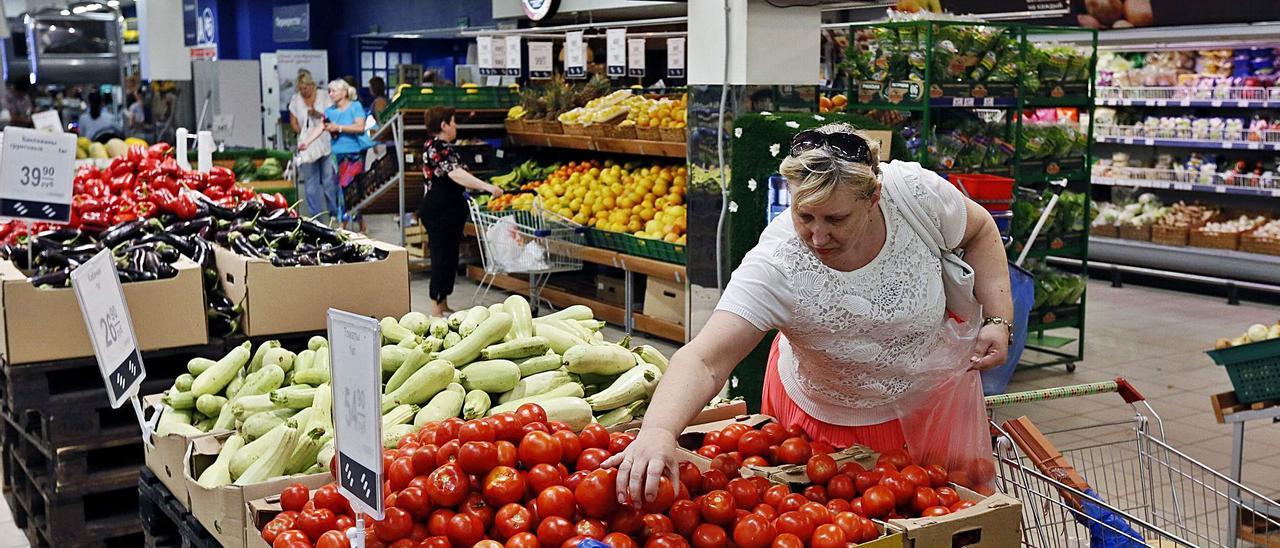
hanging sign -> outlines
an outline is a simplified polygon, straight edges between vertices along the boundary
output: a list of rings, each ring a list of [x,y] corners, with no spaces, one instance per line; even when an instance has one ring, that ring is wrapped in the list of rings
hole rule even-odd
[[[564,51],[565,65],[565,78],[582,79],[586,78],[586,57],[584,40],[582,31],[572,31],[566,33],[565,47]]]
[[[626,29],[607,29],[607,75],[611,78],[626,76],[626,60],[627,56],[626,45]]]
[[[494,59],[494,53],[492,45],[492,37],[486,36],[477,37],[477,63],[479,66],[479,71],[481,75],[486,76],[493,75]]]
[[[34,113],[30,116],[35,129],[50,132],[59,133],[63,132],[62,123],[57,109],[52,109],[43,111]]]
[[[96,356],[99,368],[107,388],[110,402],[113,408],[118,408],[130,398],[136,397],[140,385],[146,374],[138,349],[132,323],[110,249],[104,249],[70,273],[71,281],[81,308]]]
[[[548,79],[552,77],[554,71],[553,56],[553,44],[550,42],[531,42],[528,44],[529,54],[529,75],[531,79]]]
[[[383,519],[384,501],[382,473],[380,331],[378,320],[344,311],[328,309],[328,332],[330,348],[333,411],[339,492],[347,497],[354,511],[368,513],[375,519]]]
[[[70,133],[55,133],[10,126],[3,131],[3,144],[0,148],[0,218],[23,219],[66,224],[70,221],[75,164],[76,136]]]
[[[526,15],[530,20],[539,21],[550,16],[554,15],[558,7],[559,0],[521,0],[522,6]]]
[[[508,36],[505,40],[505,56],[506,60],[505,67],[505,76],[521,76],[522,62],[521,39],[519,36]]]
[[[506,60],[506,48],[505,41],[501,39],[496,39],[491,42],[492,58],[492,65],[488,76],[497,76],[500,78],[492,79],[496,82],[488,85],[498,85],[501,80],[501,76],[505,74],[507,61]]]
[[[685,78],[685,38],[667,38],[667,78]]]
[[[627,39],[627,45],[628,49],[627,60],[628,66],[627,75],[633,77],[644,77],[646,68],[645,65],[645,38]]]

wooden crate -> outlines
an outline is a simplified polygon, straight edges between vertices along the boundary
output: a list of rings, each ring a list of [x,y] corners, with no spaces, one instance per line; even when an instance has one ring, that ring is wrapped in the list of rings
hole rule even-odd
[[[1257,237],[1251,234],[1245,234],[1241,236],[1240,247],[1240,251],[1280,256],[1280,240],[1276,239],[1262,238]]]
[[[523,119],[508,119],[503,122],[508,132],[522,132],[526,131],[525,124]]]
[[[48,496],[65,497],[112,490],[136,484],[138,470],[144,466],[141,435],[136,433],[129,437],[94,444],[60,447],[47,447],[6,417],[4,422],[6,452],[14,457],[27,480],[38,490]]]
[[[1125,239],[1143,241],[1151,241],[1151,225],[1145,225],[1137,226],[1130,223],[1126,223],[1119,226],[1118,234],[1120,238]]]
[[[136,480],[128,486],[87,493],[63,496],[43,492],[36,483],[32,482],[20,461],[6,452],[4,466],[7,480],[12,482],[10,491],[6,494],[16,526],[23,529],[32,547],[130,547],[143,545],[143,538],[138,508],[139,495]]]
[[[1216,249],[1237,250],[1240,245],[1240,233],[1236,232],[1225,233],[1207,232],[1197,229],[1190,232],[1189,242],[1191,246]]]
[[[687,134],[685,128],[661,128],[659,132],[661,137],[661,140],[669,142],[676,142],[683,143],[687,142]]]
[[[655,141],[662,141],[662,136],[661,132],[658,128],[636,127],[636,138],[640,140]]]
[[[1118,227],[1114,225],[1095,225],[1090,227],[1090,235],[1096,236],[1116,238],[1119,236]]]
[[[637,131],[634,125],[623,126],[615,124],[611,124],[609,125],[604,125],[605,137],[617,139],[629,139],[633,140],[637,139]]]
[[[584,136],[588,135],[588,126],[584,126],[576,124],[561,124],[562,128],[562,133],[565,135]]]
[[[1173,246],[1184,246],[1188,245],[1191,229],[1187,226],[1167,226],[1156,224],[1151,229],[1151,242],[1159,244]]]
[[[186,548],[216,548],[222,545],[194,518],[190,512],[160,481],[150,470],[144,468],[138,478],[139,504],[139,511],[144,534],[148,538],[147,547],[172,546]],[[152,538],[160,539],[176,537],[179,543],[151,542]]]
[[[538,122],[536,126],[539,133],[550,134],[563,134],[565,133],[563,125],[559,122],[555,120],[543,120]],[[526,132],[534,128],[529,122],[526,122]]]

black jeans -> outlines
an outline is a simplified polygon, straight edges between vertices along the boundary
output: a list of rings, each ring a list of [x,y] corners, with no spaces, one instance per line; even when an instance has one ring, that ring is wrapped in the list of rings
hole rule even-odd
[[[419,217],[427,233],[431,268],[429,295],[433,301],[442,302],[452,293],[459,264],[459,247],[469,212],[465,199],[461,194],[455,195],[426,193],[419,209]]]

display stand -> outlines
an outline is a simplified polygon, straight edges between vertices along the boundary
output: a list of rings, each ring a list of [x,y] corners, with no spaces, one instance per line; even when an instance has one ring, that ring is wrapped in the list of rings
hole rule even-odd
[[[1234,391],[1213,395],[1211,399],[1214,414],[1218,424],[1232,424],[1232,450],[1230,478],[1237,483],[1241,480],[1245,429],[1246,423],[1258,420],[1267,420],[1273,422],[1280,420],[1280,402],[1262,402],[1249,405],[1238,404]],[[1242,519],[1242,512],[1260,513],[1273,519],[1280,519],[1280,508],[1267,508],[1237,507],[1233,505],[1230,509],[1230,517],[1228,522],[1237,528],[1235,538],[1243,540],[1263,546],[1272,546],[1280,542],[1280,533],[1273,531],[1258,531],[1243,525],[1256,521]],[[1229,495],[1233,499],[1239,499],[1239,487],[1233,486]]]

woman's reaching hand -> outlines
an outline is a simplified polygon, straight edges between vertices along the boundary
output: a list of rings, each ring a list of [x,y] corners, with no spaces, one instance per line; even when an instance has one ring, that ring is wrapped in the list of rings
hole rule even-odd
[[[1004,364],[1007,359],[1008,346],[1010,334],[1007,324],[989,324],[981,328],[974,343],[973,353],[970,359],[971,370],[981,371]]]
[[[637,508],[646,502],[651,502],[656,498],[662,476],[666,475],[671,482],[672,487],[678,491],[679,485],[678,463],[675,458],[676,442],[675,436],[665,431],[655,428],[642,429],[636,439],[621,453],[616,454],[600,464],[602,468],[618,467],[616,490],[621,505],[629,504]]]

